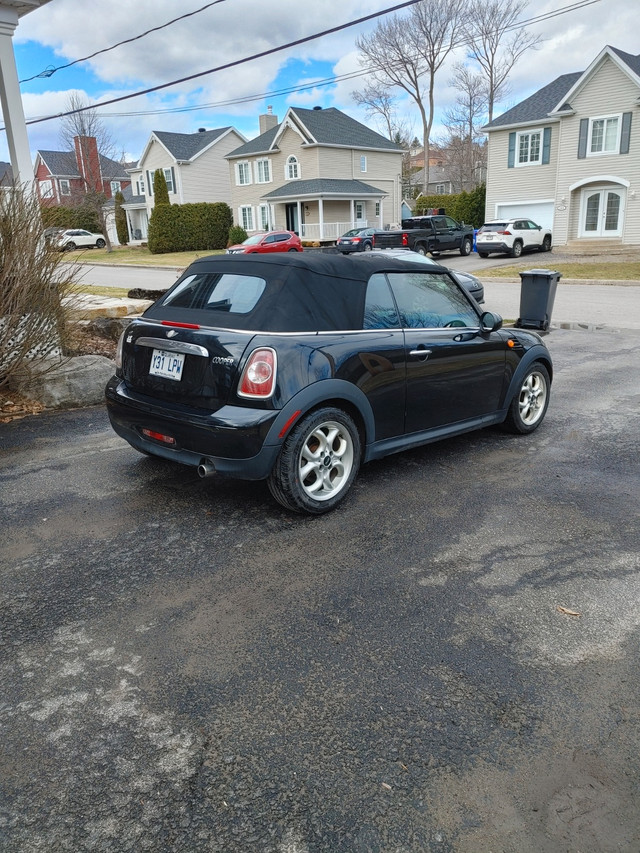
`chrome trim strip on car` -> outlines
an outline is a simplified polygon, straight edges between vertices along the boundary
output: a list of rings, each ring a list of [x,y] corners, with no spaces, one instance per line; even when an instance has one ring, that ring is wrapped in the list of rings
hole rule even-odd
[[[370,334],[374,332],[392,332],[403,331],[410,332],[433,331],[449,334],[453,331],[476,332],[480,331],[481,326],[473,327],[388,327],[376,329],[361,329],[281,332],[267,330],[263,330],[230,328],[218,326],[201,326],[195,334],[213,332],[238,333],[256,336],[263,335],[271,335],[280,337],[299,336],[305,336],[316,337],[320,335],[339,335]],[[163,322],[151,318],[144,318],[144,323],[159,325]],[[157,341],[157,339],[140,338],[137,342],[141,340]]]
[[[185,342],[158,338],[144,337],[140,337],[132,342],[136,345],[157,349],[194,355],[205,357],[209,358],[209,352],[205,347],[198,345]]]

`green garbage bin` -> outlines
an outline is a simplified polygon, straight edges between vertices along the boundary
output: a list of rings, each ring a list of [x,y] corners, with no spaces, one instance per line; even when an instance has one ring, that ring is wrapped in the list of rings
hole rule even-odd
[[[561,276],[560,272],[543,269],[534,269],[521,272],[520,316],[515,323],[516,327],[547,331],[550,325],[557,284]]]

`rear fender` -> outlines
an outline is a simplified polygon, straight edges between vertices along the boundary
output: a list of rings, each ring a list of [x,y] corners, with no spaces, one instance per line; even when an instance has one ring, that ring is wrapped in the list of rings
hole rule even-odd
[[[325,379],[306,387],[289,400],[276,418],[269,431],[265,440],[266,445],[281,445],[292,427],[309,411],[329,402],[338,406],[342,400],[351,408],[356,410],[362,422],[364,433],[364,444],[368,445],[375,440],[375,422],[372,409],[366,396],[356,386],[339,379]]]

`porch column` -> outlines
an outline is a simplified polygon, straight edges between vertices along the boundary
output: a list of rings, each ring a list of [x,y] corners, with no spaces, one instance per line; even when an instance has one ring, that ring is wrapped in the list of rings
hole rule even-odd
[[[350,200],[350,222],[349,229],[354,228],[355,226],[355,221],[354,202],[353,198],[351,199]]]
[[[324,224],[323,199],[320,197],[318,200],[319,222],[320,240],[324,239]]]
[[[34,178],[28,138],[19,86],[12,41],[13,34],[18,23],[17,10],[0,5],[0,101],[5,122],[8,145],[14,180],[18,183],[32,186]]]
[[[381,198],[379,202],[379,209],[378,226],[381,231],[383,227],[384,216],[383,215],[383,199]]]
[[[298,232],[301,239],[303,236],[302,210],[302,206],[299,200],[296,202],[297,212],[297,216]]]

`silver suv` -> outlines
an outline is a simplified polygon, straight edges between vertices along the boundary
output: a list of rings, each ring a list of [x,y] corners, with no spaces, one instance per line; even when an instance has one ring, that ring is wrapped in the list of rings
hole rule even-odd
[[[486,258],[491,253],[506,253],[516,258],[520,257],[523,252],[532,250],[545,251],[550,251],[552,246],[552,231],[538,225],[530,219],[514,218],[485,223],[479,230],[476,237],[476,250],[481,258]]]

